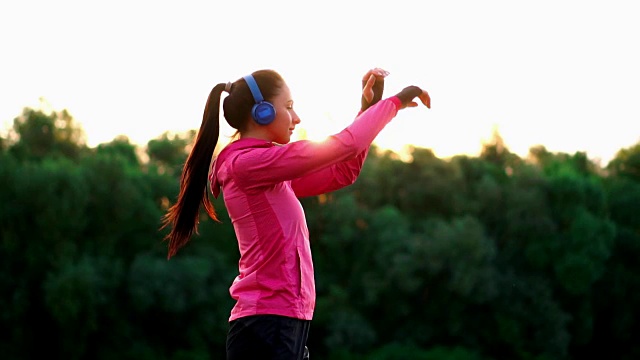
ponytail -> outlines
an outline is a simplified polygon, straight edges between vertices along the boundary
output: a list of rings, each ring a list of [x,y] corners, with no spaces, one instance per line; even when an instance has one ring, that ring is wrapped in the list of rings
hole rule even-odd
[[[198,233],[200,202],[204,205],[205,210],[212,219],[219,222],[214,207],[211,202],[206,188],[210,162],[217,144],[220,130],[219,120],[220,98],[222,92],[225,88],[225,84],[218,84],[211,90],[204,110],[203,119],[193,147],[183,168],[180,183],[180,191],[176,203],[170,207],[162,219],[161,229],[171,225],[171,232],[163,239],[169,241],[168,248],[168,259],[175,255],[179,249],[185,245],[194,233]]]

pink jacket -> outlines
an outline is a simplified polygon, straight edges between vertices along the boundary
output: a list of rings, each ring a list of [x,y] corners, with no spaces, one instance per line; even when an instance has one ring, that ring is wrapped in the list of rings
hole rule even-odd
[[[298,198],[317,195],[337,190],[353,183],[359,174],[372,141],[388,122],[396,115],[401,103],[396,96],[379,102],[357,117],[346,129],[322,142],[298,141],[283,145],[252,138],[239,139],[225,147],[214,161],[209,177],[212,193],[217,198],[222,187],[225,204],[236,233],[240,252],[239,273],[230,288],[230,294],[237,302],[231,312],[230,321],[245,316],[261,314],[273,314],[308,320],[312,319],[315,303],[315,288],[313,266],[308,231],[304,211]]]

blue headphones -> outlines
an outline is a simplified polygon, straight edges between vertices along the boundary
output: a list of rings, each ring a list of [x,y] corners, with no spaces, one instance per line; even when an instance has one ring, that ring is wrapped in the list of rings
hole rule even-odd
[[[252,108],[251,114],[253,118],[258,124],[263,125],[268,125],[274,120],[276,115],[276,111],[273,105],[269,102],[264,100],[262,95],[256,82],[252,75],[248,75],[243,77],[249,87],[254,99],[255,103]]]

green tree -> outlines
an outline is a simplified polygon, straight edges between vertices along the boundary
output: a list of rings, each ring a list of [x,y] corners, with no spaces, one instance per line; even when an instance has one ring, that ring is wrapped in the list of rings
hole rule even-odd
[[[615,175],[622,177],[628,177],[636,181],[640,181],[640,141],[638,143],[630,147],[619,150],[613,160],[607,165],[607,169],[611,171]]]
[[[98,257],[83,255],[77,260],[72,260],[61,264],[59,268],[48,273],[43,282],[44,304],[47,311],[53,318],[57,325],[57,329],[52,333],[57,339],[60,354],[65,354],[66,359],[80,359],[87,358],[89,354],[96,352],[95,345],[96,341],[107,343],[110,336],[104,328],[116,323],[121,326],[114,329],[121,331],[126,330],[118,322],[124,320],[128,314],[120,312],[120,307],[114,304],[124,305],[119,299],[119,289],[124,279],[124,269],[122,261],[102,256]]]
[[[302,199],[310,231],[316,272],[317,302],[309,345],[314,357],[337,359],[510,359],[533,360],[588,358],[634,359],[640,355],[634,334],[639,333],[640,275],[637,259],[640,255],[640,184],[636,171],[638,146],[621,150],[605,170],[582,153],[551,153],[542,146],[533,147],[525,160],[509,152],[497,131],[479,156],[457,156],[450,159],[438,159],[431,150],[415,148],[406,162],[394,154],[372,149],[356,184],[334,193]],[[173,135],[166,133],[148,143],[144,151],[123,136],[89,150],[68,113],[25,109],[8,137],[0,142],[0,289],[5,296],[0,297],[0,352],[7,358],[58,357],[72,359],[188,359],[223,358],[228,315],[233,303],[227,290],[237,273],[239,254],[233,227],[221,198],[213,200],[223,224],[201,218],[200,232],[177,258],[167,261],[159,220],[177,194],[180,170],[195,132]]]
[[[376,157],[374,148],[367,161],[357,182],[348,191],[356,194],[359,202],[373,208],[390,205],[395,207],[408,217],[412,223],[428,217],[444,217],[449,218],[463,213],[468,209],[464,199],[465,186],[460,169],[444,160],[437,158],[430,149],[414,148],[410,150],[411,161],[405,163],[392,153],[387,151]]]
[[[147,147],[147,152],[151,164],[157,167],[158,171],[176,176],[180,174],[188,153],[190,144],[191,144],[196,134],[194,130],[181,134],[175,134],[171,135],[166,132],[159,137],[148,142]]]
[[[10,161],[2,166],[3,197],[1,217],[2,241],[0,256],[4,275],[2,285],[4,294],[9,294],[3,307],[4,317],[9,319],[6,337],[9,357],[22,358],[34,357],[42,349],[33,345],[32,341],[46,341],[54,331],[54,319],[46,309],[44,302],[43,282],[48,274],[63,266],[78,254],[78,243],[86,223],[85,212],[89,191],[82,180],[83,172],[67,159],[45,159],[39,163],[29,162],[21,163]],[[50,348],[54,352],[58,349]]]
[[[17,157],[24,160],[39,160],[45,157],[54,157],[59,156],[71,159],[78,159],[86,149],[84,132],[67,110],[47,112],[30,108],[25,108],[20,116],[14,119],[13,133],[9,136],[14,140],[8,149]]]
[[[516,155],[510,152],[497,128],[495,128],[490,139],[483,143],[482,149],[479,158],[497,166],[502,169],[505,169],[513,166],[520,162],[520,158]]]
[[[606,264],[603,275],[594,285],[592,293],[592,306],[594,314],[593,325],[593,331],[594,335],[592,341],[579,349],[577,355],[593,354],[595,356],[622,359],[632,359],[640,357],[640,347],[635,340],[635,334],[640,333],[640,325],[637,320],[640,316],[640,266],[637,260],[640,255],[640,223],[637,215],[640,211],[640,183],[627,173],[617,173],[606,180],[607,197],[611,219],[616,225],[617,230],[610,257]]]
[[[140,166],[140,161],[137,153],[137,149],[136,145],[132,144],[127,136],[120,135],[113,139],[111,142],[98,145],[95,150],[97,156],[109,157],[114,158],[120,157],[126,162],[137,168]]]

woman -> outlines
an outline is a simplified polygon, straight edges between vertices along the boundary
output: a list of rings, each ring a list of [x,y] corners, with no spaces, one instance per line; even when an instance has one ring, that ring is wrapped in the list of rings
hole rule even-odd
[[[168,258],[174,255],[197,230],[199,207],[202,202],[211,219],[218,220],[205,188],[209,179],[211,193],[217,198],[222,190],[224,201],[237,236],[240,253],[239,272],[229,291],[236,302],[229,319],[230,327],[227,339],[227,359],[300,359],[308,357],[306,342],[315,304],[315,287],[309,236],[304,213],[298,198],[331,192],[353,183],[359,174],[372,141],[401,108],[417,106],[416,98],[430,108],[429,94],[415,86],[409,86],[394,96],[381,101],[386,70],[375,68],[364,75],[360,113],[350,126],[322,142],[302,141],[290,142],[290,137],[300,120],[293,108],[293,102],[289,88],[279,74],[271,70],[261,70],[230,83],[217,85],[212,89],[205,107],[202,124],[182,172],[180,192],[177,201],[163,218],[163,227],[170,226]],[[229,92],[223,103],[224,116],[228,124],[239,131],[239,139],[226,146],[215,159],[210,162],[219,137],[219,112],[220,98],[223,91]]]

